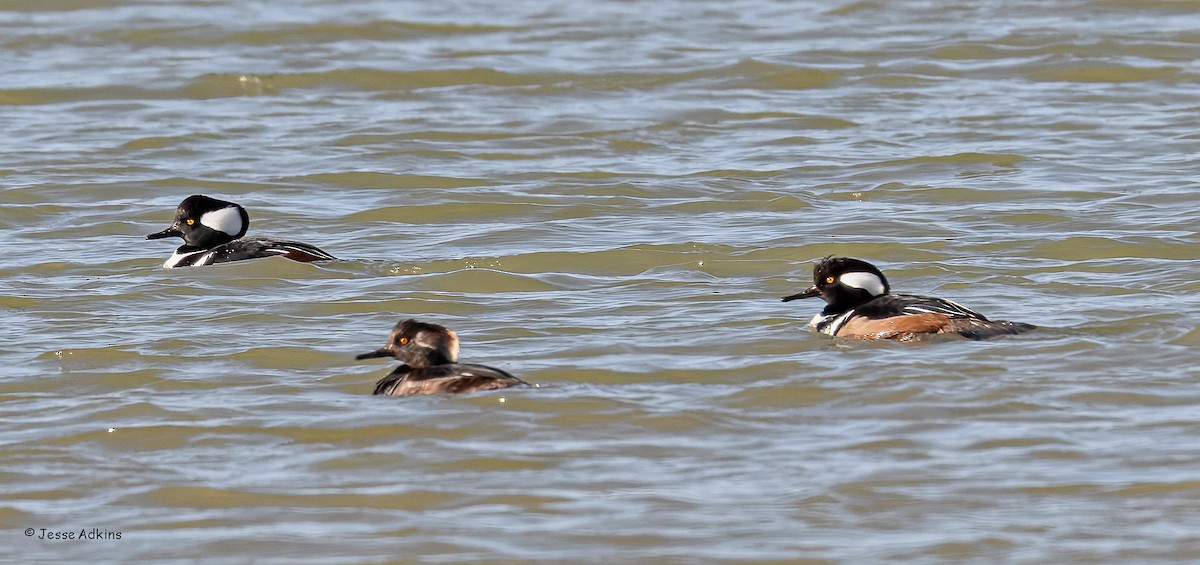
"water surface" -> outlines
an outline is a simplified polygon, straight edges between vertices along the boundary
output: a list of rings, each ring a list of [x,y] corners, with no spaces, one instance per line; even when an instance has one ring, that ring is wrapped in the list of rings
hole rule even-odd
[[[734,2],[404,3],[78,1],[53,5],[0,2],[0,312],[0,551],[3,561],[406,562],[529,561],[985,562],[998,563],[1192,562],[1200,558],[1200,457],[1196,456],[1200,293],[1195,126],[1200,17],[1193,2]],[[883,267],[896,290],[948,297],[995,317],[1038,324],[1039,332],[992,341],[904,344],[833,341],[804,329],[819,304],[778,300],[809,283],[812,263],[829,253],[859,257]],[[445,324],[461,335],[464,361],[495,365],[541,386],[462,397],[374,398],[369,393],[391,364],[353,358],[382,345],[393,323],[405,316]],[[173,242],[143,240],[169,223],[177,202],[196,192],[236,201],[250,209],[252,233],[315,243],[343,260],[314,266],[274,259],[193,269],[161,270]],[[40,540],[42,528],[111,539]]]

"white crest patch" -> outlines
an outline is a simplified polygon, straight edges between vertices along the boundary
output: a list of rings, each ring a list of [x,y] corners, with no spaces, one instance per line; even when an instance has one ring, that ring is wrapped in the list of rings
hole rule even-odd
[[[422,347],[439,351],[453,363],[457,363],[460,350],[459,340],[455,332],[447,329],[445,336],[438,335],[422,331],[414,340],[416,344]],[[444,340],[438,339],[444,337]]]
[[[454,331],[447,330],[450,340],[448,347],[450,361],[457,363],[460,351],[460,344],[457,335]]]
[[[848,287],[859,288],[865,290],[873,296],[878,296],[885,293],[885,287],[881,279],[876,275],[872,273],[862,272],[851,272],[841,275],[840,282]]]
[[[228,234],[232,236],[241,233],[243,226],[242,216],[240,210],[235,206],[232,206],[205,213],[200,217],[199,222],[203,225],[215,230]]]

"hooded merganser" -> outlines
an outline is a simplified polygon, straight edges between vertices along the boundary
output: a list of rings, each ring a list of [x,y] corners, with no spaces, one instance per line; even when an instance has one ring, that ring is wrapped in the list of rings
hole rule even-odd
[[[391,332],[387,345],[373,352],[357,355],[356,359],[394,357],[404,363],[375,384],[374,395],[403,396],[448,393],[474,392],[529,385],[524,381],[502,370],[482,365],[457,363],[459,348],[459,341],[455,332],[439,325],[408,319],[396,324]]]
[[[865,339],[892,339],[904,341],[917,340],[928,334],[956,334],[969,339],[983,339],[1000,335],[1015,334],[1034,329],[1034,325],[1005,321],[991,321],[981,314],[949,300],[933,297],[891,293],[888,281],[879,269],[862,260],[829,256],[813,267],[814,285],[806,290],[783,298],[783,302],[820,296],[828,305],[810,321],[809,326],[819,332],[832,336]]]
[[[165,230],[148,235],[145,239],[158,239],[176,236],[185,241],[164,264],[164,268],[207,265],[217,263],[278,256],[301,262],[308,262],[337,259],[331,255],[312,245],[293,241],[257,238],[239,239],[246,234],[249,224],[248,213],[241,205],[201,195],[192,195],[182,201],[177,208],[174,223]]]

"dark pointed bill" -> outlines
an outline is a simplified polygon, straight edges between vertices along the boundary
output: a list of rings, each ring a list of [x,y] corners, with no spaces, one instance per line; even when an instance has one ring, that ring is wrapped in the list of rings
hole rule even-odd
[[[367,359],[371,358],[390,357],[392,356],[391,352],[386,348],[382,348],[372,352],[360,354],[356,356],[357,360]]]
[[[786,302],[799,299],[804,299],[814,297],[819,295],[819,291],[815,285],[799,293],[787,296],[782,298],[782,302]]]
[[[159,232],[153,233],[146,236],[146,240],[151,240],[172,237],[180,237],[182,234],[176,225],[173,225]]]

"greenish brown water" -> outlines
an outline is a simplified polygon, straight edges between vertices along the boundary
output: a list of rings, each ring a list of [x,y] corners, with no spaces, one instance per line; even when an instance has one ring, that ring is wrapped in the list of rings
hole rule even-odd
[[[208,563],[545,562],[961,562],[1006,563],[1193,562],[1200,558],[1198,320],[1197,107],[1200,14],[1196,2],[799,2],[399,3],[0,2],[0,364],[0,562],[199,561]],[[819,305],[778,301],[808,282],[813,261],[830,253],[860,257],[882,266],[896,290],[945,296],[995,317],[1042,325],[1036,333],[988,342],[913,344],[835,342],[804,330]],[[446,324],[461,335],[464,361],[494,364],[540,387],[461,397],[373,398],[369,393],[390,364],[353,358],[379,346],[402,316]],[[160,270],[175,243],[143,240],[168,224],[178,201],[196,192],[236,201],[250,209],[252,234],[308,241],[344,260],[315,266],[273,259],[193,269]],[[120,532],[120,539],[45,540],[40,530]]]

